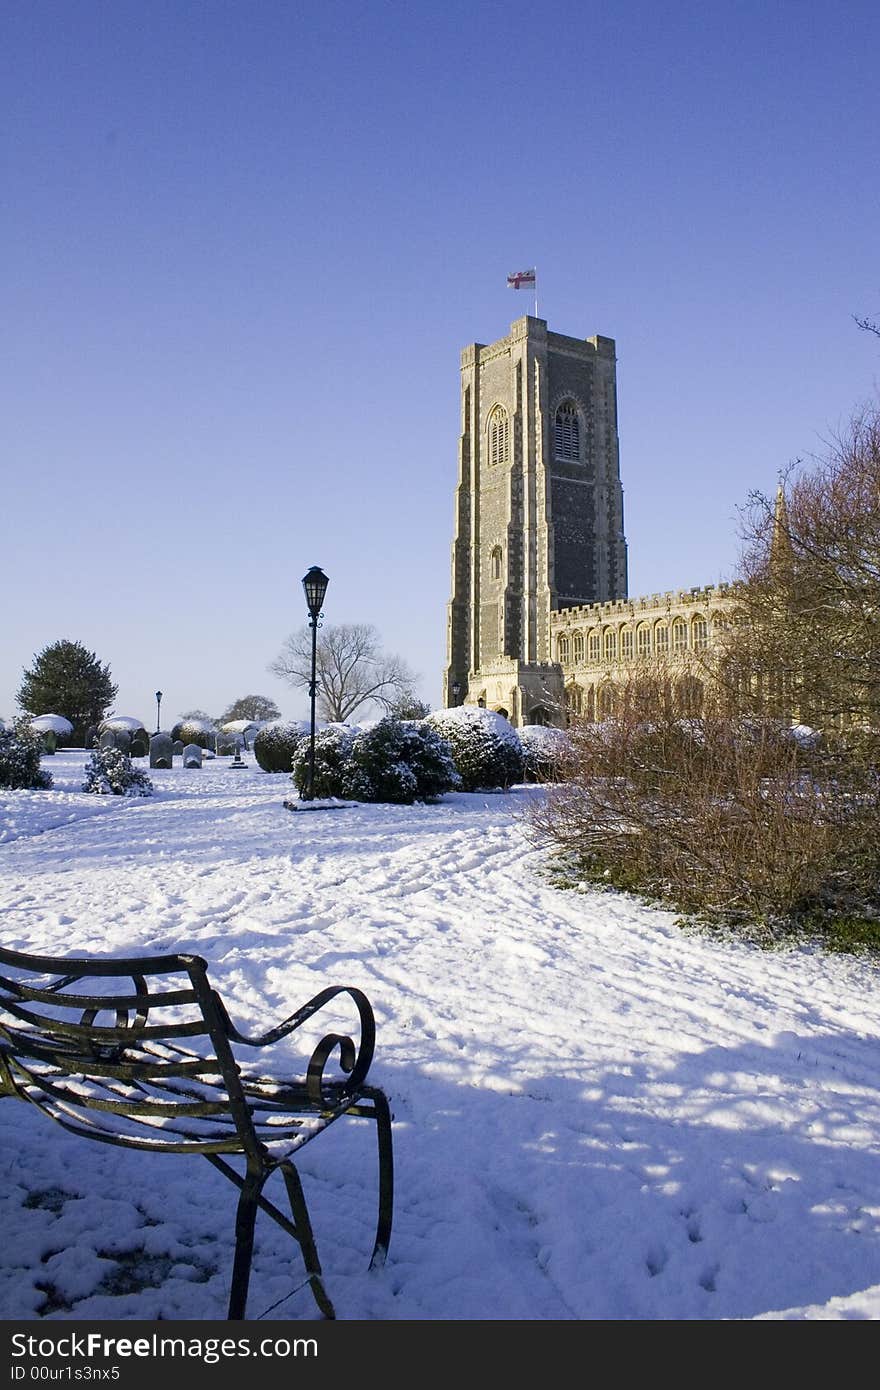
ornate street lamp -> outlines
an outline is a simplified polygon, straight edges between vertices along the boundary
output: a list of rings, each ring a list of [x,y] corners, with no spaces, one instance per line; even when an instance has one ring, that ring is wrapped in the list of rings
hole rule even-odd
[[[309,624],[312,630],[311,676],[309,688],[311,715],[310,726],[310,744],[307,788],[302,800],[313,800],[314,792],[315,733],[316,723],[315,715],[317,686],[316,671],[316,656],[317,630],[322,613],[322,607],[329,580],[319,567],[312,566],[302,581],[309,617]]]
[[[160,733],[160,708],[162,696],[162,691],[156,691],[157,711],[157,718],[156,733]]]
[[[459,704],[459,697],[461,693],[461,683],[456,679],[452,684],[453,703],[456,708]]]

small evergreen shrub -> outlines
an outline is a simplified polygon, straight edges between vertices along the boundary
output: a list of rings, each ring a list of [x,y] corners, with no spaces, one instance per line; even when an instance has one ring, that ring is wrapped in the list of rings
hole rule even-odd
[[[522,744],[516,731],[503,716],[487,709],[471,706],[462,706],[452,709],[438,710],[429,715],[425,722],[434,728],[449,745],[453,761],[464,791],[504,789],[523,779],[524,771]]]
[[[328,725],[316,732],[313,795],[317,799],[335,798],[343,796],[343,770],[350,757],[357,731],[341,725]],[[300,741],[293,754],[292,779],[298,791],[302,793],[308,785],[309,771],[310,737],[306,736]]]
[[[31,728],[27,717],[14,721],[0,730],[0,787],[25,790],[46,790],[52,787],[52,776],[41,769],[40,761],[43,744],[42,735]]]
[[[304,721],[282,721],[278,720],[267,724],[260,728],[254,739],[253,748],[254,757],[262,770],[269,772],[292,772],[293,756],[302,740],[308,741],[310,733],[310,725]]]
[[[415,801],[432,801],[460,784],[448,745],[435,729],[421,721],[404,721],[388,716],[357,734],[349,758],[342,769],[340,794],[346,798],[370,802],[411,804]]]
[[[151,796],[154,790],[151,780],[142,769],[134,767],[129,756],[116,746],[95,749],[85,769],[86,777],[81,789],[88,793],[139,796]]]
[[[564,730],[550,726],[528,725],[518,731],[523,752],[525,780],[532,782],[546,782],[560,780],[567,756],[571,753],[571,742]]]
[[[180,721],[174,725],[171,731],[171,737],[173,741],[180,741],[185,745],[194,743],[203,748],[214,750],[216,745],[217,730],[213,724],[205,720],[188,719]]]

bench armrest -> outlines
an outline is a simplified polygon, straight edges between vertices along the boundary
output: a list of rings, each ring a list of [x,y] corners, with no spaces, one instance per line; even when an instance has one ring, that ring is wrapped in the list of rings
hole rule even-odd
[[[354,1092],[363,1082],[371,1064],[375,1046],[375,1021],[372,1008],[366,995],[356,987],[332,986],[322,991],[270,1030],[257,1036],[249,1036],[242,1033],[233,1025],[218,995],[214,997],[225,1018],[229,1039],[246,1046],[259,1048],[269,1046],[296,1030],[336,996],[346,993],[353,1000],[358,1012],[360,1027],[360,1040],[357,1049],[351,1037],[335,1033],[326,1034],[317,1045],[309,1061],[306,1078],[307,1091],[311,1100],[317,1104],[327,1103],[329,1097],[324,1094],[322,1085],[324,1068],[334,1050],[339,1047],[339,1067],[348,1077],[341,1089],[343,1094]]]

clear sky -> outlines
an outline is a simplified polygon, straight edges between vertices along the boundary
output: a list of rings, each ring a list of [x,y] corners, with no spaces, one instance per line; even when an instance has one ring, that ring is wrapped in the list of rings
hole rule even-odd
[[[303,715],[306,702],[265,671],[286,634],[306,621],[300,577],[315,563],[330,575],[325,621],[370,621],[422,677],[422,697],[437,704],[444,656],[459,412],[459,351],[469,342],[495,340],[534,302],[505,286],[508,271],[537,265],[540,315],[559,333],[617,339],[621,467],[632,595],[723,580],[737,563],[736,512],[751,488],[773,489],[779,468],[811,451],[878,387],[878,339],[855,328],[853,314],[880,319],[878,58],[880,9],[874,0],[663,3],[659,0],[530,3],[229,0],[5,0],[0,9],[0,264],[3,370],[0,376],[0,594],[0,715],[10,717],[21,672],[46,643],[78,639],[110,665],[119,686],[116,712],[152,720],[158,687],[168,718],[195,705],[215,714],[243,693],[270,694],[291,718]]]

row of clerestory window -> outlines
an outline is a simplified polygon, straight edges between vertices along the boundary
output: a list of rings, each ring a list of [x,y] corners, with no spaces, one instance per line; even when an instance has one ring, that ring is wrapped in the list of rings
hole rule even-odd
[[[634,631],[632,627],[591,629],[587,636],[586,655],[589,662],[594,664],[600,661],[632,660],[635,654],[642,659],[651,655],[664,655],[670,651],[670,628],[664,620],[653,625],[641,624]],[[673,652],[705,649],[710,643],[709,625],[703,616],[697,614],[689,625],[683,618],[675,618],[671,625],[671,648]],[[583,632],[576,632],[570,635],[562,634],[557,638],[557,658],[563,665],[572,660],[577,664],[585,660],[585,640]]]

